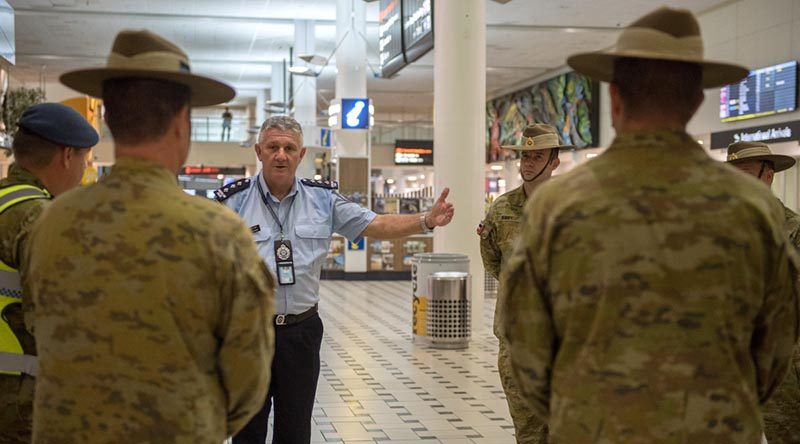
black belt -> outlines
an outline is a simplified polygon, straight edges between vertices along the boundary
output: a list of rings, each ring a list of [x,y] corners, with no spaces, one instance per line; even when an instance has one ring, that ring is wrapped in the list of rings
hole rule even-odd
[[[274,324],[277,326],[286,326],[296,324],[306,320],[317,314],[318,310],[318,304],[315,304],[312,308],[300,314],[295,315],[289,314],[281,314],[275,315],[274,320]]]

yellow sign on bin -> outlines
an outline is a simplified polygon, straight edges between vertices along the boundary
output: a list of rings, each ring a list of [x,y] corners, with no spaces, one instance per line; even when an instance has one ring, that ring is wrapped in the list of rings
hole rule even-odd
[[[427,336],[427,322],[428,300],[426,296],[413,297],[412,310],[413,315],[412,330],[412,334],[419,336]]]

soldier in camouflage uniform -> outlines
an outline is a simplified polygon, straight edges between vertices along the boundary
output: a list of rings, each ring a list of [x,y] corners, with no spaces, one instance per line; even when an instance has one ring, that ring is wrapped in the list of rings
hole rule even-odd
[[[765,405],[763,411],[765,426],[765,434],[769,444],[800,444],[800,347],[796,346],[793,361],[787,376],[774,395]],[[727,162],[744,172],[764,182],[768,187],[772,186],[774,174],[788,169],[795,165],[795,159],[790,156],[775,154],[771,152],[768,145],[760,142],[747,142],[743,141],[728,145]],[[784,229],[796,250],[800,253],[800,216],[780,202],[784,216]]]
[[[0,444],[27,444],[31,442],[34,386],[36,372],[35,341],[24,315],[19,273],[24,271],[21,258],[27,253],[30,229],[53,195],[59,195],[71,188],[78,186],[87,164],[88,150],[98,142],[97,132],[78,112],[67,106],[54,103],[42,103],[26,109],[21,116],[12,147],[15,158],[7,178],[0,180],[0,310],[2,314],[0,321],[0,352],[6,356],[0,363]]]
[[[662,8],[638,20],[620,34],[616,47],[609,51],[572,56],[567,61],[576,71],[610,83],[611,113],[617,136],[604,154],[540,186],[526,205],[519,241],[501,276],[505,325],[514,376],[522,394],[537,414],[548,419],[550,444],[647,444],[758,444],[762,435],[761,408],[786,375],[799,327],[795,254],[783,231],[783,209],[765,186],[710,158],[684,129],[704,98],[702,88],[738,82],[747,75],[747,68],[703,60],[699,24],[689,11]]]
[[[504,149],[512,149],[520,152],[520,173],[523,180],[523,185],[500,196],[493,203],[485,219],[478,228],[480,239],[481,254],[485,269],[496,278],[499,278],[501,267],[510,255],[519,232],[523,207],[527,199],[539,185],[549,179],[560,162],[558,156],[559,148],[573,148],[570,146],[560,145],[556,129],[550,125],[536,124],[527,126],[524,131],[521,145],[503,146]],[[500,306],[503,300],[498,298],[495,311],[494,332],[499,340],[498,365],[501,381],[515,428],[515,435],[518,443],[547,444],[547,427],[543,420],[537,417],[522,398],[513,380],[506,343],[499,329],[502,323]]]
[[[266,397],[273,349],[273,279],[256,251],[251,232],[234,213],[210,200],[185,194],[178,185],[175,177],[188,156],[190,141],[189,106],[209,106],[232,99],[235,91],[220,82],[191,74],[187,54],[170,42],[148,31],[123,31],[116,37],[107,67],[66,73],[60,81],[82,93],[103,97],[106,121],[114,137],[116,164],[98,183],[60,196],[34,225],[23,288],[33,299],[39,365],[35,401],[33,442],[37,444],[116,443],[220,443],[240,429],[260,409]]]

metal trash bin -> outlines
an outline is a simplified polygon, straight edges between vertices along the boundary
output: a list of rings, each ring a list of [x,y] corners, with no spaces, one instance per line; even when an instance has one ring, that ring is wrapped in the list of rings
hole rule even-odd
[[[452,349],[459,348],[467,348],[471,335],[471,283],[470,274],[463,272],[437,272],[430,275],[428,279],[431,297],[427,312],[427,323],[428,337],[431,347]]]
[[[430,275],[437,272],[447,272],[452,271],[469,273],[469,257],[463,254],[441,253],[416,253],[412,259],[412,343],[428,344],[427,313],[431,294],[428,281]]]

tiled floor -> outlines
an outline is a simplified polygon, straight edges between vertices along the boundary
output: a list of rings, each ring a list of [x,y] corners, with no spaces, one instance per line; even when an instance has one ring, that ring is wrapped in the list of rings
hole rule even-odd
[[[410,284],[406,282],[358,282],[322,281],[320,309],[325,328],[321,354],[322,366],[315,407],[312,443],[373,443],[514,444],[513,429],[496,368],[497,341],[488,328],[471,340],[470,348],[463,350],[436,350],[412,344],[410,326]],[[494,309],[494,300],[487,300],[483,318],[489,327]]]

